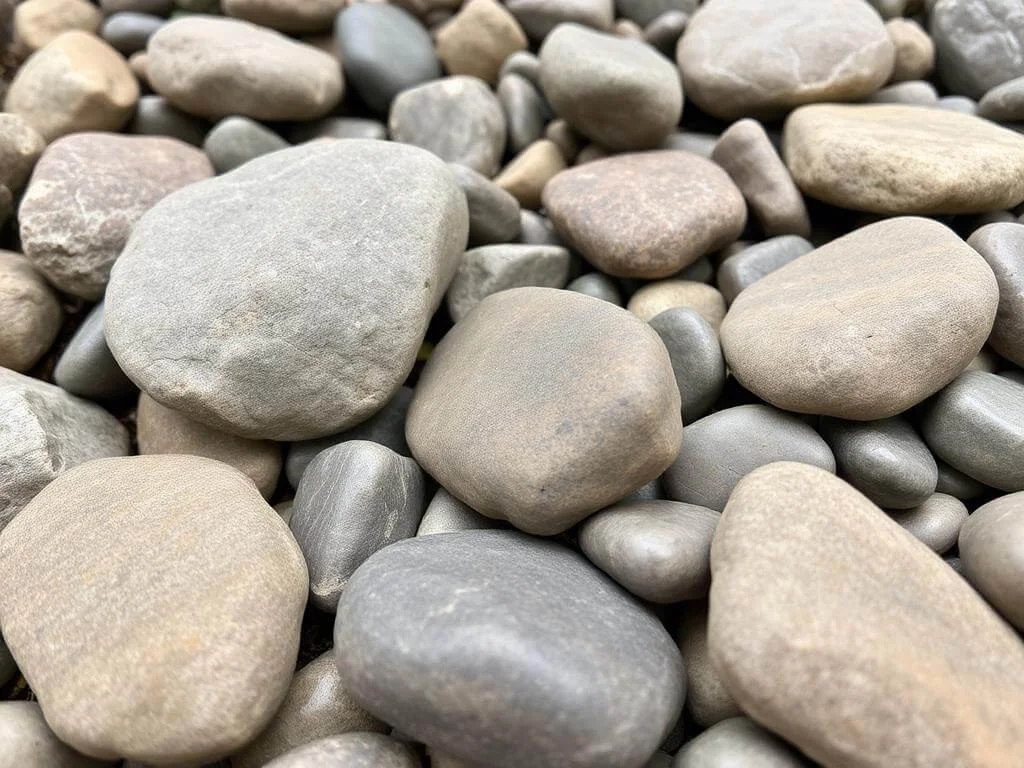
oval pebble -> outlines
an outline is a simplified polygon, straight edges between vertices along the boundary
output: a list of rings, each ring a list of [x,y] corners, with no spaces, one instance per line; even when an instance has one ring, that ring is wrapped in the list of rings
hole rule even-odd
[[[684,307],[675,307],[659,313],[648,321],[661,338],[668,352],[682,400],[683,424],[691,423],[706,414],[722,392],[726,378],[725,365],[717,335],[711,325],[695,310]]]
[[[499,521],[483,516],[442,488],[438,488],[421,519],[416,535],[421,536],[470,530],[501,528],[503,524]]]
[[[682,618],[679,624],[677,638],[686,671],[686,714],[697,724],[703,727],[709,727],[719,722],[742,714],[721,677],[711,662],[707,642],[708,604],[706,600],[690,601],[682,610]]]
[[[410,747],[392,738],[377,733],[350,733],[326,737],[297,748],[267,763],[263,768],[335,768],[340,765],[349,768],[420,768],[420,762]]]
[[[24,373],[49,349],[60,329],[63,318],[63,311],[57,296],[49,285],[25,257],[19,254],[0,250],[0,366]]]
[[[242,116],[232,116],[219,121],[206,135],[202,146],[217,172],[222,174],[232,170],[255,158],[290,146],[284,139],[258,122]]]
[[[955,545],[962,526],[968,518],[968,511],[960,500],[952,496],[941,493],[934,493],[918,506],[903,510],[889,510],[889,514],[895,521],[938,554],[944,554]]]
[[[627,305],[628,310],[648,322],[664,312],[674,308],[687,308],[696,311],[711,327],[717,333],[726,314],[725,300],[718,290],[703,283],[690,280],[664,280],[646,284],[634,293]]]
[[[675,758],[671,768],[724,768],[728,766],[744,766],[748,768],[807,768],[811,764],[799,752],[776,735],[762,727],[747,717],[734,717],[717,723],[685,745]]]
[[[994,223],[979,228],[966,240],[986,261],[994,273],[999,287],[999,301],[996,317],[988,343],[1002,356],[1019,365],[1024,365],[1024,224],[1012,223]]]
[[[1019,630],[1024,631],[1024,539],[1024,493],[1013,493],[993,500],[980,507],[964,522],[959,534],[959,551],[965,577],[977,590]]]
[[[765,276],[814,249],[813,245],[803,238],[796,235],[781,235],[748,246],[723,260],[716,273],[717,287],[730,305],[740,292]]]
[[[520,206],[515,197],[476,171],[466,166],[452,163],[450,167],[460,187],[466,195],[469,215],[469,243],[474,246],[514,242],[520,233]]]

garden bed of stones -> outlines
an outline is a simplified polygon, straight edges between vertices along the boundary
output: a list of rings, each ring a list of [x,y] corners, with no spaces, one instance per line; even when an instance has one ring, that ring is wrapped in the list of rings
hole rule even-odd
[[[1024,768],[1024,65],[1023,0],[0,0],[0,768],[261,768]]]

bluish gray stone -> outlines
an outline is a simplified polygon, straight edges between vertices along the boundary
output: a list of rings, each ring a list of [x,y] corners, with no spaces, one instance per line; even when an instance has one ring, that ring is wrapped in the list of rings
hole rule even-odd
[[[607,301],[618,306],[622,305],[621,295],[613,280],[609,277],[599,272],[591,272],[576,278],[567,285],[565,289],[577,292]]]
[[[520,235],[520,206],[515,197],[476,171],[464,165],[450,164],[451,169],[460,187],[466,195],[469,213],[469,242],[472,246],[512,242]]]
[[[288,142],[260,123],[245,117],[234,116],[225,118],[216,124],[206,137],[203,144],[204,149],[218,173],[226,173],[260,156],[290,147]]]
[[[726,377],[726,367],[718,337],[714,330],[696,310],[682,307],[676,307],[660,313],[648,322],[659,335],[669,353],[682,401],[683,424],[693,422],[706,414],[722,392]]]
[[[936,67],[943,82],[951,92],[979,99],[988,91],[1005,82],[1024,75],[1024,24],[1019,23],[1024,10],[1023,0],[934,0],[928,13],[930,35],[936,46]]]
[[[108,400],[132,396],[138,391],[135,385],[122,371],[111,353],[106,341],[103,328],[103,302],[99,302],[89,313],[77,330],[58,360],[53,376],[56,384],[72,394],[94,400]]]
[[[719,267],[717,273],[717,281],[718,289],[730,305],[740,292],[766,275],[814,249],[813,245],[805,239],[796,235],[781,235],[753,244],[726,258]]]
[[[913,508],[887,511],[891,518],[911,533],[919,540],[938,554],[944,554],[955,545],[962,526],[968,517],[968,511],[960,500],[950,495],[939,493],[933,493],[921,504]]]
[[[135,113],[127,129],[130,134],[167,136],[179,139],[195,146],[202,146],[205,137],[211,126],[206,120],[188,114],[171,105],[166,99],[158,95],[143,95],[139,100]]]
[[[543,136],[545,127],[550,118],[550,110],[537,87],[524,77],[513,72],[500,78],[496,92],[505,114],[508,130],[508,145],[511,152],[518,153]]]
[[[100,31],[100,36],[114,48],[126,57],[136,52],[144,50],[151,35],[157,31],[167,20],[159,16],[129,11],[125,11],[112,14],[105,19]]]

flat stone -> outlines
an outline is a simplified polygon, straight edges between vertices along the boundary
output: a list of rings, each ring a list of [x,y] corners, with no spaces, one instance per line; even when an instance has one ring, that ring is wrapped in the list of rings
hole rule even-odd
[[[783,137],[783,154],[794,178],[804,194],[840,207],[888,215],[974,213],[1010,208],[1024,200],[1024,137],[979,118],[955,112],[908,105],[821,105],[798,108],[786,121]]]
[[[296,144],[323,138],[346,139],[366,139],[387,140],[387,127],[382,123],[373,119],[353,117],[328,117],[315,121],[294,124],[286,130],[285,135],[291,143]]]
[[[261,124],[246,117],[235,116],[225,118],[216,124],[205,137],[203,148],[218,173],[226,173],[257,157],[289,147],[289,143],[272,131]]]
[[[701,282],[684,280],[663,280],[650,283],[637,290],[626,306],[629,310],[645,321],[649,321],[663,312],[678,307],[693,309],[717,332],[726,314],[726,305],[723,297],[716,289]]]
[[[481,515],[470,507],[453,496],[444,487],[439,487],[427,508],[420,523],[416,535],[421,536],[470,530],[492,529],[504,527],[501,522]]]
[[[93,35],[79,31],[69,31],[61,34],[31,56],[18,70],[6,94],[3,111],[18,114],[48,142],[70,133],[85,131],[119,131],[131,117],[139,96],[139,86],[126,61],[109,45]]]
[[[745,476],[759,467],[779,461],[800,462],[834,473],[836,465],[834,456],[825,440],[811,427],[794,415],[765,405],[741,405],[716,412],[687,426],[686,437],[674,462],[665,472],[663,482],[668,498],[720,511],[724,509],[737,483]]]
[[[451,163],[450,168],[460,187],[466,195],[469,214],[469,243],[474,246],[515,241],[520,232],[520,205],[514,196],[471,168]]]
[[[682,113],[683,95],[678,73],[664,57],[642,42],[618,38],[575,24],[566,24],[558,27],[546,37],[539,53],[542,90],[557,114],[579,133],[611,150],[631,150],[657,147],[677,126]]]
[[[717,287],[730,305],[742,291],[762,278],[798,258],[814,250],[814,246],[804,238],[796,235],[782,235],[753,244],[726,258],[720,265],[716,273]]]
[[[518,288],[491,295],[446,335],[427,362],[416,389],[405,429],[410,447],[423,469],[459,498],[487,517],[506,519],[523,530],[542,535],[558,533],[658,476],[677,454],[681,438],[680,400],[668,354],[656,333],[632,315],[603,301],[569,291],[540,288]],[[604,370],[619,373],[595,379],[591,373],[594,360],[601,360]]]
[[[922,431],[928,445],[934,453],[957,469],[990,486],[1005,491],[1024,491],[1024,385],[994,374],[978,371],[965,371],[937,395],[922,420]]]
[[[46,141],[22,116],[10,113],[0,113],[0,184],[12,192],[19,192],[27,181],[33,168],[46,146]]]
[[[999,302],[995,322],[988,342],[999,354],[1018,365],[1024,365],[1024,224],[1012,223],[997,223],[984,226],[975,231],[967,241],[985,260],[994,272],[999,288]]]
[[[129,451],[129,437],[125,428],[104,409],[68,394],[59,388],[0,367],[0,412],[4,413],[6,428],[0,435],[0,531],[5,527],[40,491],[63,472],[85,462],[95,459],[126,455]]]
[[[611,29],[614,21],[614,0],[508,0],[506,4],[531,39],[538,42],[545,40],[557,25],[571,23],[606,31]]]
[[[514,74],[510,74],[501,78],[496,92],[505,114],[508,128],[508,141],[510,150],[517,153],[544,136],[545,125],[550,118],[550,109],[536,86],[524,77]],[[491,2],[494,0],[476,0],[480,2]]]
[[[413,750],[408,746],[390,737],[374,733],[348,733],[323,738],[300,747],[266,764],[263,768],[334,768],[341,765],[347,768],[420,768],[421,763]]]
[[[421,24],[405,10],[394,5],[386,4],[355,3],[338,15],[336,25],[336,37],[347,77],[364,102],[376,112],[385,113],[399,92],[441,77],[441,68],[430,36]]]
[[[63,311],[58,297],[42,277],[21,254],[0,250],[0,366],[19,372],[24,372],[31,368],[51,346],[62,324]]]
[[[1024,516],[1024,493],[1015,493],[1000,497],[981,506],[964,522],[959,535],[959,550],[966,578],[995,608],[1019,630],[1024,630]]]
[[[449,313],[454,321],[460,321],[487,296],[510,288],[531,287],[563,288],[568,280],[570,261],[570,254],[566,249],[558,246],[515,244],[486,245],[467,251],[463,256],[446,296]]]
[[[137,391],[136,387],[120,368],[109,349],[103,330],[103,302],[100,302],[90,311],[61,354],[53,373],[54,382],[61,388],[74,395],[93,400],[111,400],[133,396]]]
[[[225,15],[289,33],[310,33],[329,29],[339,12],[346,6],[344,0],[220,0],[220,5]]]
[[[64,32],[75,30],[94,35],[99,29],[103,18],[101,11],[92,3],[85,0],[27,0],[15,6],[13,17],[13,42],[19,51],[26,55],[34,52],[43,47]]]
[[[749,718],[740,716],[721,721],[686,744],[676,756],[671,768],[722,768],[726,766],[749,766],[759,768],[806,768],[812,764],[792,747],[773,733],[763,728]]]
[[[261,120],[307,120],[324,116],[339,102],[343,93],[343,81],[340,66],[335,58],[311,46],[294,41],[272,30],[241,21],[202,15],[195,15],[177,19],[165,25],[149,39],[147,73],[152,89],[186,112],[215,121],[234,114]]]
[[[978,115],[988,119],[1003,122],[1015,122],[1024,120],[1024,75],[997,86],[985,94],[981,99],[978,105]]]
[[[573,168],[558,175],[544,189],[543,204],[560,235],[598,269],[613,276],[649,279],[672,276],[707,253],[721,249],[739,237],[746,223],[746,207],[742,194],[722,168],[694,154],[678,151],[660,151],[620,155]]]
[[[677,11],[691,15],[699,5],[699,0],[616,0],[615,6],[619,15],[629,19],[644,27],[650,24],[665,13]]]
[[[818,762],[838,766],[901,765],[1011,765],[1024,748],[1024,725],[1015,714],[1024,709],[1024,644],[949,566],[845,482],[811,466],[780,462],[757,470],[739,483],[722,517],[712,545],[712,578],[709,644],[711,659],[744,712]]]
[[[133,228],[145,212],[170,193],[212,175],[213,169],[204,153],[175,139],[95,133],[80,133],[60,139],[47,147],[35,168],[21,204],[19,214],[21,239],[26,256],[58,289],[92,301],[102,297],[112,265],[120,255]]]
[[[938,467],[938,480],[936,488],[936,492],[950,495],[965,501],[981,496],[986,490],[986,486],[956,469],[940,459],[936,458],[936,463]]]
[[[377,553],[355,573],[342,599],[335,628],[335,646],[340,673],[367,708],[412,737],[467,763],[499,767],[555,765],[571,768],[640,765],[651,756],[677,719],[683,700],[684,672],[677,648],[659,621],[580,555],[558,544],[507,531],[471,531],[406,540]]]
[[[900,104],[933,107],[937,105],[939,100],[939,95],[934,85],[929,82],[921,80],[901,82],[887,86],[877,91],[866,99],[864,103],[873,104]]]
[[[128,56],[139,51],[145,50],[149,39],[167,20],[153,15],[131,12],[121,12],[106,17],[100,32],[101,37],[124,56]]]
[[[311,603],[322,611],[333,612],[352,574],[373,553],[396,542],[416,535],[424,507],[424,477],[414,461],[376,443],[356,440],[346,442],[323,451],[310,464],[297,488],[290,526],[309,567]]]
[[[175,138],[198,147],[202,145],[210,126],[206,121],[179,110],[162,97],[157,95],[145,95],[140,98],[134,115],[127,128],[128,132],[134,134],[163,136]]]
[[[4,763],[11,768],[97,768],[114,765],[113,763],[91,759],[75,751],[60,741],[48,726],[38,703],[34,701],[2,701],[0,705],[0,741],[4,748]]]
[[[889,516],[937,554],[944,554],[955,545],[962,526],[968,518],[968,510],[958,498],[942,493],[933,493],[921,505],[905,510],[889,510]]]
[[[705,507],[665,500],[629,502],[608,507],[585,520],[578,531],[580,548],[590,561],[635,595],[651,602],[669,604],[706,597],[710,583],[710,547],[719,514]]]
[[[528,43],[526,35],[514,16],[501,4],[494,0],[468,0],[454,17],[439,28],[434,36],[437,53],[447,72],[452,75],[473,75],[493,85],[497,83],[500,70],[505,59],[513,53],[527,49]]]
[[[295,440],[334,434],[366,420],[395,394],[411,369],[430,320],[454,272],[468,233],[465,198],[445,165],[424,151],[390,142],[349,140],[312,143],[263,156],[224,176],[190,187],[156,205],[139,223],[116,265],[106,295],[105,324],[108,343],[125,372],[158,402],[212,426],[244,437]],[[272,187],[274,196],[249,194]],[[261,317],[258,329],[249,318]],[[375,247],[364,247],[371,235]],[[192,329],[205,329],[199,338]]]
[[[931,38],[915,20],[900,17],[888,20],[884,25],[894,49],[895,56],[891,82],[898,82],[923,79],[931,73],[935,64],[935,45]]]
[[[733,303],[721,327],[720,336],[727,363],[741,385],[759,397],[785,410],[857,420],[881,419],[901,413],[936,392],[957,376],[980,350],[991,329],[998,297],[995,279],[982,258],[945,226],[924,218],[894,218],[865,226],[787,264],[743,291]]]
[[[668,352],[682,400],[683,424],[690,423],[703,416],[710,410],[724,388],[726,372],[723,354],[714,328],[694,308],[676,307],[657,314],[647,322],[658,333]]]
[[[494,180],[497,185],[514,196],[523,208],[538,209],[542,207],[542,195],[549,182],[566,169],[566,162],[556,144],[548,139],[540,139],[527,147],[510,161]]]
[[[604,274],[597,272],[592,272],[580,276],[571,281],[566,287],[567,290],[574,291],[603,300],[618,306],[622,304],[621,295],[614,281]]]
[[[416,145],[432,152],[447,162],[465,165],[489,178],[497,171],[506,143],[506,121],[499,100],[483,81],[469,76],[457,76],[439,79],[402,91],[394,100],[388,123],[390,135],[394,141]]]
[[[880,17],[864,0],[827,0],[811,3],[795,3],[790,0],[717,0],[703,4],[692,16],[676,52],[687,96],[704,111],[728,121],[743,117],[774,118],[799,105],[822,101],[856,101],[872,93],[887,82],[893,70],[894,50]]]
[[[686,673],[686,714],[695,723],[703,727],[709,727],[719,722],[742,714],[738,706],[711,662],[707,645],[708,604],[706,600],[688,602],[682,612],[682,618],[679,624],[677,638]]]
[[[987,0],[983,4],[969,0],[931,0],[928,14],[930,35],[936,47],[938,72],[943,82],[950,91],[978,99],[986,92],[1007,81],[1024,75],[1024,28],[1020,23],[1020,15],[1024,10],[1021,0]]]
[[[50,725],[61,740],[90,756],[168,763],[212,760],[248,744],[268,724],[286,693],[295,663],[307,587],[306,565],[287,528],[244,475],[216,461],[188,456],[145,456],[90,462],[61,475],[38,494],[0,536],[0,577],[5,585],[0,604],[5,638],[38,699]]]

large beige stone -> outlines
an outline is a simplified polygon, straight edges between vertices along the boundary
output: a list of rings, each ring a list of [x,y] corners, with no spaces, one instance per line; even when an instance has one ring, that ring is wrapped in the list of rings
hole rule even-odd
[[[27,0],[16,5],[13,19],[14,25],[14,43],[19,53],[30,54],[44,46],[63,32],[77,30],[92,34],[98,33],[103,20],[103,14],[97,6],[87,0]]]

